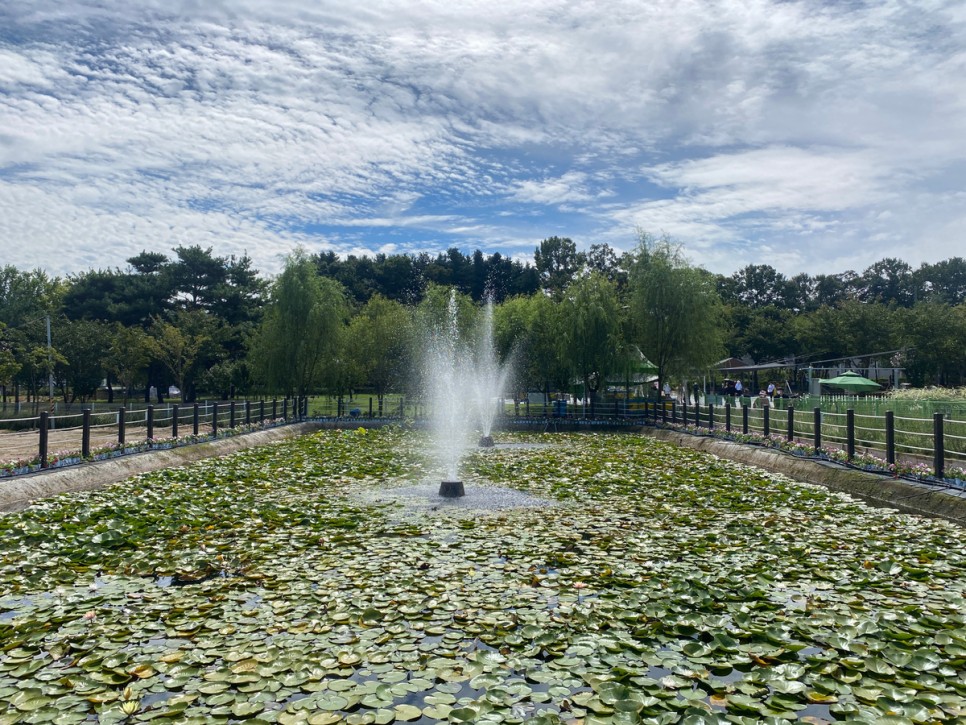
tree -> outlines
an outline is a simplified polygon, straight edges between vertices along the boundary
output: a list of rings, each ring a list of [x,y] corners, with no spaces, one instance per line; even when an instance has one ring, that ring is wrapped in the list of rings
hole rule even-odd
[[[630,315],[640,349],[657,368],[659,390],[670,375],[706,369],[722,356],[724,335],[722,306],[714,286],[714,279],[701,270],[691,267],[667,238],[655,243],[649,235],[641,233],[631,274]]]
[[[914,348],[906,368],[906,376],[914,385],[953,385],[962,384],[966,375],[966,347],[962,344],[966,337],[966,306],[960,305],[955,307],[939,302],[922,302],[907,310],[899,310],[903,346]]]
[[[412,349],[412,320],[409,310],[401,304],[375,294],[350,323],[348,338],[350,342],[348,355],[353,361],[353,367],[360,380],[372,386],[377,396],[379,416],[383,414],[384,397],[387,392],[399,388],[410,372],[410,353]]]
[[[859,300],[866,302],[894,303],[904,307],[911,306],[915,300],[915,281],[912,270],[909,264],[896,258],[885,258],[875,263],[864,271],[859,281]]]
[[[782,308],[790,307],[791,290],[788,281],[784,276],[769,265],[748,265],[732,275],[732,291],[737,301],[746,306],[756,308],[770,305]]]
[[[337,361],[348,312],[345,291],[337,281],[317,275],[315,264],[302,249],[298,249],[287,257],[284,269],[271,286],[270,300],[261,323],[253,339],[250,357],[254,371],[270,392],[288,395],[305,395],[320,385],[323,379],[323,371]]]
[[[57,341],[58,350],[64,357],[64,363],[55,366],[55,379],[58,383],[65,403],[69,405],[80,398],[82,402],[94,397],[104,377],[104,362],[107,356],[109,334],[105,323],[81,320],[71,321],[61,318],[54,328],[54,336]]]
[[[543,240],[535,250],[534,257],[536,269],[539,275],[540,282],[544,290],[559,297],[563,291],[577,275],[583,262],[582,255],[578,254],[576,245],[571,239],[554,236]]]
[[[567,338],[566,352],[573,370],[583,382],[584,397],[590,397],[592,417],[594,414],[597,396],[600,389],[606,382],[606,376],[613,371],[620,342],[621,320],[616,285],[608,280],[600,272],[594,271],[570,285],[565,294],[564,303],[564,315]]]
[[[144,339],[151,354],[170,374],[174,382],[185,400],[193,400],[192,371],[205,346],[213,342],[213,323],[203,310],[181,311],[169,321],[158,319],[152,324],[149,336]]]
[[[123,386],[125,403],[130,391],[141,379],[150,360],[153,348],[149,342],[147,333],[138,326],[127,327],[115,322],[110,338],[107,355],[104,364],[107,371],[109,385],[112,378]]]

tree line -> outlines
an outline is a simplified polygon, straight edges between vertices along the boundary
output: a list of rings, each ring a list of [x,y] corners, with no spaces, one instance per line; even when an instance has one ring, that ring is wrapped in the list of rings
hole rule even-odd
[[[147,251],[127,260],[127,268],[92,270],[63,278],[7,266],[0,269],[0,384],[5,402],[11,393],[39,404],[53,379],[56,397],[68,405],[91,400],[106,381],[106,396],[145,399],[154,387],[160,400],[174,384],[188,402],[202,396],[225,398],[238,394],[373,393],[410,392],[422,334],[442,314],[452,289],[457,292],[463,328],[471,330],[484,300],[493,300],[498,353],[516,358],[516,390],[572,390],[575,383],[595,398],[609,382],[633,378],[645,358],[656,365],[661,381],[698,375],[725,355],[759,362],[784,358],[827,359],[896,349],[912,383],[962,385],[966,377],[966,263],[958,257],[914,268],[898,259],[884,258],[864,271],[787,277],[767,265],[749,265],[731,275],[715,275],[689,262],[672,240],[641,234],[633,251],[621,253],[602,243],[580,252],[571,238],[550,237],[538,243],[531,261],[452,249],[440,254],[352,256],[294,251],[281,274],[268,281],[253,268],[250,257],[221,257],[200,246],[178,246],[171,255]]]

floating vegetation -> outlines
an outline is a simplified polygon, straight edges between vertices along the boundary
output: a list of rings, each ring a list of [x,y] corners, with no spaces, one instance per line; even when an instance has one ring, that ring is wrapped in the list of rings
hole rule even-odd
[[[962,531],[949,523],[871,509],[846,497],[656,441],[627,435],[517,436],[514,442],[556,442],[555,446],[507,446],[468,457],[463,478],[555,501],[555,505],[483,509],[453,506],[407,510],[403,499],[372,492],[432,482],[421,436],[388,429],[377,432],[328,432],[130,479],[107,490],[53,498],[0,521],[0,722],[140,722],[415,723],[604,723],[961,722],[966,716],[966,551]]]

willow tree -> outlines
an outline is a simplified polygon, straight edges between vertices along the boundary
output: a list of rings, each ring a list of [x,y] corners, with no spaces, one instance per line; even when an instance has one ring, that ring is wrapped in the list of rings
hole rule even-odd
[[[663,389],[664,380],[673,375],[684,375],[706,369],[723,356],[725,334],[723,308],[715,287],[713,277],[704,270],[690,265],[677,247],[666,238],[656,241],[642,232],[631,270],[629,305],[631,328],[641,350],[658,369],[658,390]]]
[[[269,303],[262,322],[254,336],[251,348],[252,368],[270,393],[303,396],[323,384],[326,371],[332,370],[338,362],[348,311],[344,290],[337,281],[319,276],[314,265],[303,249],[298,249],[287,257],[284,269],[271,286]]]
[[[589,398],[591,406],[591,415],[594,415],[597,396],[608,375],[615,370],[618,351],[620,347],[621,315],[616,286],[599,272],[594,271],[571,284],[566,290],[563,303],[564,327],[567,342],[566,353],[573,371],[582,380],[585,398]]]

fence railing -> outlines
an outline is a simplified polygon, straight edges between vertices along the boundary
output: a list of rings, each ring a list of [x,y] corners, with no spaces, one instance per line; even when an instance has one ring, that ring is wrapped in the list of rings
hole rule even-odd
[[[48,468],[53,464],[88,460],[195,442],[237,432],[302,420],[308,415],[308,398],[301,397],[256,401],[224,401],[156,406],[130,410],[123,406],[111,412],[86,409],[74,414],[53,415],[45,411],[31,419],[17,418],[17,422],[29,422],[37,433],[36,454],[21,455],[19,460],[5,461],[0,457],[0,473],[8,474]],[[26,433],[9,433],[10,439],[17,440]],[[4,454],[3,439],[0,435],[0,456]],[[54,439],[59,450],[53,451]]]
[[[802,448],[810,448],[817,452],[834,450],[843,454],[847,462],[878,455],[888,468],[895,469],[904,461],[922,464],[931,463],[931,473],[937,478],[944,478],[948,468],[956,466],[958,472],[966,469],[966,420],[950,418],[938,411],[929,418],[914,418],[896,415],[890,410],[881,415],[858,414],[850,408],[843,413],[824,411],[818,407],[800,411],[791,406],[781,409],[745,405],[737,406],[693,405],[670,403],[645,403],[648,422],[678,424],[742,435],[756,435],[773,440],[777,437]]]
[[[704,405],[673,402],[615,400],[580,407],[563,401],[496,403],[499,421],[522,419],[618,421],[628,423],[686,425],[695,429],[786,441],[790,446],[816,453],[834,452],[847,462],[877,457],[889,468],[930,465],[930,474],[942,479],[950,467],[966,471],[966,420],[937,412],[930,418],[918,418],[887,411],[880,415],[848,409],[839,413],[818,408],[806,409],[708,403]],[[212,402],[181,405],[175,404],[134,409],[123,407],[111,412],[84,410],[78,413],[53,416],[43,412],[33,420],[39,432],[35,457],[28,456],[43,469],[51,465],[51,436],[56,436],[61,458],[66,451],[81,461],[127,447],[168,447],[180,437],[217,436],[220,431],[272,421],[322,417],[351,418],[426,418],[427,410],[420,401],[396,397],[383,399],[381,406],[377,397],[331,398]]]

